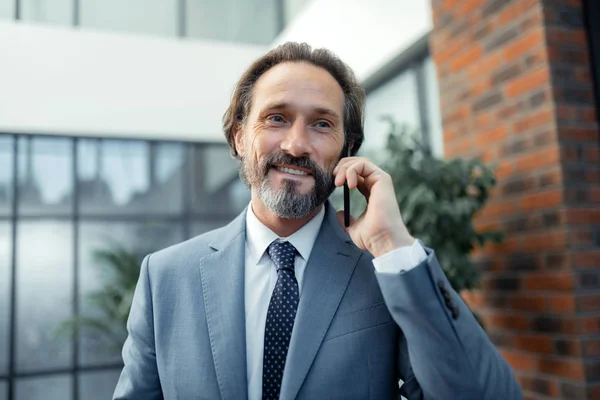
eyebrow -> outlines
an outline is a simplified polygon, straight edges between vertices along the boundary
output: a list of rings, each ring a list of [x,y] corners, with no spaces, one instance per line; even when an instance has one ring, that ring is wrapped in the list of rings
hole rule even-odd
[[[324,107],[312,107],[312,111],[317,114],[323,115],[327,115],[336,119],[336,120],[340,120],[340,116],[334,111],[328,108]],[[293,106],[289,103],[283,102],[274,103],[269,104],[262,110],[280,110],[290,108]]]

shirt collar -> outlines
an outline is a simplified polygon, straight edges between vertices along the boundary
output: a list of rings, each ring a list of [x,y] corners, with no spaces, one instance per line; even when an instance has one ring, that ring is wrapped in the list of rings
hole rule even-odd
[[[307,223],[289,237],[280,237],[264,225],[255,215],[250,204],[247,209],[246,222],[246,238],[250,254],[251,260],[254,265],[258,263],[272,242],[276,240],[285,241],[289,241],[296,249],[302,258],[307,262],[324,218],[325,211],[325,207],[322,206],[319,212]]]

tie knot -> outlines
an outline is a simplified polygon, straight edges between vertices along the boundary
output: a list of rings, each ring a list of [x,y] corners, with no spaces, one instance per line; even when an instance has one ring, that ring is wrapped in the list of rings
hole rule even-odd
[[[275,264],[278,272],[281,269],[286,269],[290,270],[294,273],[294,265],[296,250],[292,244],[288,242],[281,242],[275,241],[268,247],[268,253],[272,260]]]

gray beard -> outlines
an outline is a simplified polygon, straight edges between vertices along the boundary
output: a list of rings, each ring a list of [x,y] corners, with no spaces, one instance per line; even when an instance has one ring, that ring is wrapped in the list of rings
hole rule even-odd
[[[283,187],[277,190],[272,187],[268,178],[265,174],[261,179],[257,176],[252,176],[252,171],[248,171],[245,160],[241,160],[240,171],[240,176],[243,182],[253,190],[267,208],[280,218],[289,219],[297,219],[304,218],[316,211],[322,206],[329,197],[335,188],[334,179],[322,171],[318,171],[318,174],[314,176],[315,182],[313,189],[309,192],[304,194],[297,193],[297,187],[300,183],[289,180],[283,181]]]
[[[298,219],[306,217],[319,208],[324,203],[316,195],[316,190],[314,189],[305,194],[300,194],[296,193],[297,182],[285,181],[281,190],[274,190],[270,185],[269,181],[265,179],[255,192],[264,204],[268,208],[280,218],[291,219]]]

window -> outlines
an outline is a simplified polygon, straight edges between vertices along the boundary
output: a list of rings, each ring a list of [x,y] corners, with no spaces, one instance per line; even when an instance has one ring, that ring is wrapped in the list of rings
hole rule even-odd
[[[67,139],[46,137],[33,137],[23,136],[18,139],[19,201],[17,202],[19,214],[30,216],[51,215],[64,215],[72,212],[73,190],[72,142]]]
[[[21,14],[21,19],[25,21],[31,21],[62,25],[71,25],[74,17],[74,0],[20,0]]]
[[[80,0],[80,24],[84,27],[101,29],[120,32],[148,34],[174,37],[178,34],[177,26],[178,0]]]
[[[389,131],[389,123],[381,118],[389,116],[397,122],[406,125],[408,129],[415,132],[421,130],[420,121],[418,95],[416,80],[416,75],[414,70],[408,69],[375,90],[368,94],[365,111],[365,129],[364,154],[371,153],[375,154],[381,149],[385,148]]]
[[[369,79],[365,83],[367,94],[365,117],[365,138],[363,154],[377,158],[377,154],[386,146],[389,129],[389,123],[381,119],[385,116],[389,116],[397,123],[405,126],[408,132],[419,136],[423,143],[429,146],[435,156],[443,157],[443,136],[439,97],[439,91],[437,83],[435,65],[428,53],[428,36],[425,36],[386,66],[382,67],[379,73]]]
[[[13,0],[0,0],[0,21],[2,20],[6,20],[13,19],[15,15],[14,4],[15,6],[15,1]],[[2,399],[2,389],[1,391],[2,386],[0,384],[0,399]]]
[[[116,242],[130,253],[141,256],[229,223],[249,202],[249,190],[238,180],[238,163],[230,155],[227,145],[209,144],[0,134],[0,186],[0,400],[110,399],[121,370],[120,348],[111,347],[110,337],[83,329],[77,341],[65,334],[56,336],[56,327],[76,314],[92,317],[102,315],[99,303],[90,302],[90,295],[105,287],[115,287],[110,267],[94,257],[97,250],[109,250]],[[116,321],[110,327],[118,343],[126,335],[124,325]],[[15,351],[15,361],[9,358],[11,348]],[[16,273],[13,281],[13,246]],[[17,332],[11,343],[11,332],[14,328]],[[15,202],[19,213],[11,213]],[[14,395],[8,399],[9,385]],[[16,298],[15,304],[11,304],[13,293]],[[18,190],[14,191],[16,177]]]
[[[219,1],[209,0],[186,0],[186,36],[209,39],[260,44],[270,44],[279,31],[280,17],[279,9],[281,0],[223,0]]]

